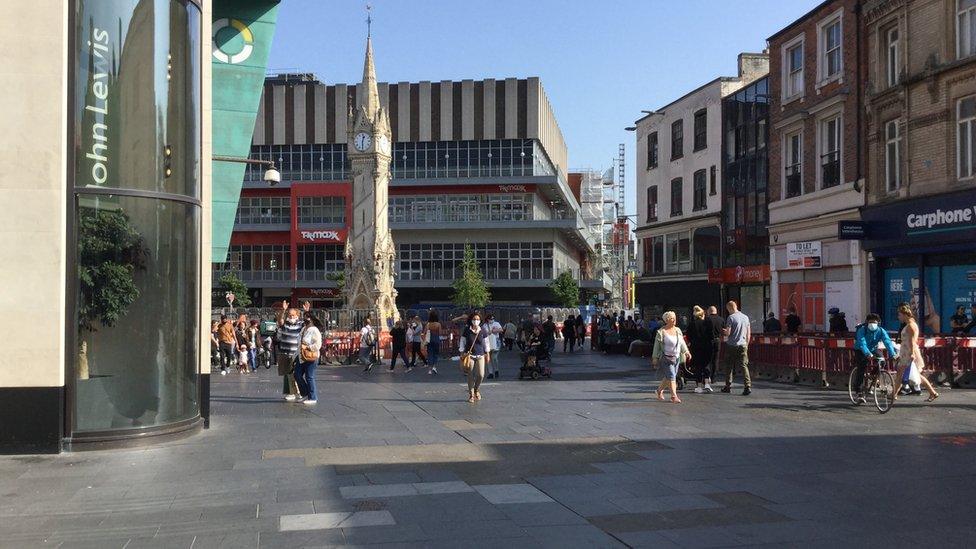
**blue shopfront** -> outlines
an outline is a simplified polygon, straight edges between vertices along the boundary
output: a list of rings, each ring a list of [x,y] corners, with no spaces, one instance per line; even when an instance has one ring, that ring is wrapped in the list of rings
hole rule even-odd
[[[953,317],[962,306],[969,322],[973,320],[972,304],[976,304],[976,191],[963,191],[866,208],[861,211],[866,228],[863,246],[871,255],[871,283],[872,309],[882,314],[884,326],[890,330],[900,329],[895,311],[901,303],[909,303],[914,308],[926,334],[953,333]]]

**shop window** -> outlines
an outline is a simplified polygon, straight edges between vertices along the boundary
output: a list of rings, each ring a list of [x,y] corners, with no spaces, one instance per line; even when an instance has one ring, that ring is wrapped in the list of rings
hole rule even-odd
[[[821,121],[820,126],[820,181],[822,189],[833,187],[839,185],[841,181],[841,117],[838,115]]]
[[[706,171],[703,169],[697,170],[694,174],[693,185],[693,211],[699,211],[707,208],[706,183]]]
[[[889,192],[897,190],[900,186],[900,151],[901,141],[898,119],[889,121],[885,125],[885,171],[886,187]]]
[[[785,148],[784,163],[785,167],[784,182],[785,197],[788,198],[799,196],[803,193],[802,182],[802,161],[803,157],[802,144],[802,132],[798,131],[786,135],[785,140]]]
[[[960,178],[971,178],[976,172],[974,165],[976,161],[976,95],[959,100],[957,108],[957,143],[958,173]]]
[[[701,109],[694,114],[694,151],[698,151],[707,148],[707,109]]]
[[[956,28],[957,32],[956,41],[957,58],[962,59],[976,53],[976,0],[957,0],[957,7]]]
[[[671,217],[681,216],[682,214],[683,191],[682,186],[682,178],[676,178],[671,181]]]
[[[671,124],[671,161],[683,157],[683,120],[677,120]]]
[[[655,222],[658,218],[658,200],[657,185],[647,188],[647,222]]]
[[[658,132],[653,132],[647,136],[647,169],[652,169],[658,166]]]

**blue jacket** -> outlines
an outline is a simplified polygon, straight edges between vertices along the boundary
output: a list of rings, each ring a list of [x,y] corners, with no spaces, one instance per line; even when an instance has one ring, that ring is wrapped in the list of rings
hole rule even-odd
[[[866,356],[871,356],[876,349],[879,342],[883,342],[889,354],[889,357],[893,357],[897,354],[894,349],[890,338],[886,330],[879,325],[878,329],[873,332],[867,329],[866,324],[862,324],[856,329],[855,342],[855,348]]]

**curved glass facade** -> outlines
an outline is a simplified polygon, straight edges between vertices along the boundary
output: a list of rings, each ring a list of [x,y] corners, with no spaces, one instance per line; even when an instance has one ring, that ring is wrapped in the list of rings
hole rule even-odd
[[[79,436],[161,427],[199,416],[199,334],[201,179],[201,16],[198,6],[183,0],[76,0],[73,98],[74,192],[73,230],[74,246],[76,343],[71,418],[72,433]]]

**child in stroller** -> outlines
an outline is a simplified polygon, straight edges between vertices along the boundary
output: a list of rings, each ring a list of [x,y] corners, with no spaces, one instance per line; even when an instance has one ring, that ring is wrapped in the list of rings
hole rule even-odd
[[[522,366],[519,373],[519,379],[523,379],[528,376],[535,380],[544,377],[551,378],[551,355],[546,345],[541,341],[541,327],[535,326],[524,351],[521,352],[522,362]]]

